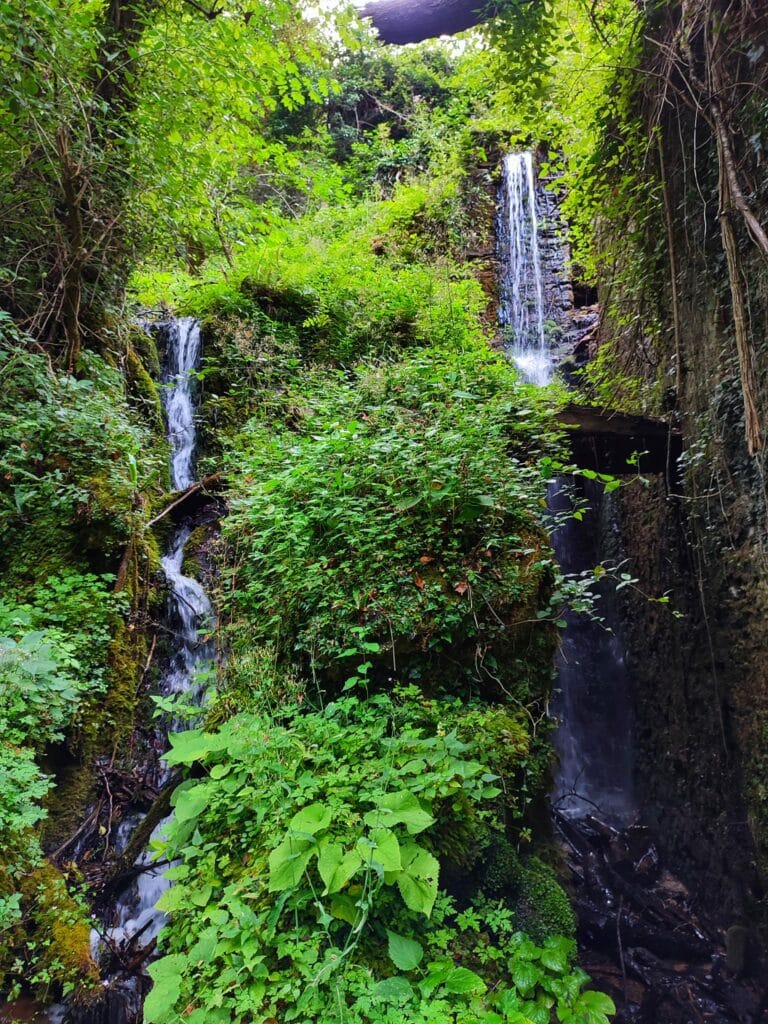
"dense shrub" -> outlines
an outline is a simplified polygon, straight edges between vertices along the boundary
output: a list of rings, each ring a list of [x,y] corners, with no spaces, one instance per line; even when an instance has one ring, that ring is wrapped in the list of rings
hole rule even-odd
[[[235,571],[228,587],[234,616],[247,618],[249,639],[275,644],[285,660],[299,660],[325,681],[343,681],[365,662],[377,682],[388,676],[422,680],[427,685],[498,685],[526,699],[524,683],[531,672],[515,657],[516,645],[550,644],[545,628],[533,625],[548,582],[550,562],[540,524],[541,486],[536,460],[558,442],[533,410],[543,399],[520,383],[504,359],[482,349],[464,350],[431,350],[394,364],[360,366],[354,376],[317,374],[284,396],[300,412],[292,427],[255,419],[234,445],[229,463],[234,492],[224,531],[234,550]]]
[[[85,353],[80,377],[54,373],[44,355],[22,348],[22,340],[11,336],[7,344],[0,344],[0,435],[4,441],[0,458],[0,548],[5,568],[21,579],[34,577],[35,553],[50,568],[60,553],[59,565],[78,562],[83,553],[91,552],[94,560],[101,564],[114,558],[129,534],[134,497],[139,486],[160,473],[160,464],[155,461],[148,431],[132,416],[125,399],[122,377],[97,356]]]
[[[611,1001],[593,993],[579,994],[586,976],[569,965],[575,948],[569,938],[551,936],[537,947],[518,931],[514,915],[503,901],[489,902],[478,892],[460,905],[440,885],[440,860],[450,855],[451,838],[468,824],[492,837],[504,830],[504,781],[487,769],[481,735],[466,744],[456,734],[463,708],[426,700],[413,688],[364,700],[347,696],[319,711],[286,704],[276,716],[262,710],[236,715],[215,732],[193,731],[174,737],[170,763],[203,766],[205,778],[188,780],[174,795],[175,815],[159,848],[178,863],[170,872],[176,883],[160,902],[174,916],[165,937],[164,957],[149,969],[156,983],[145,1007],[145,1020],[158,1024],[229,1022],[248,1018],[261,1024],[271,1021],[463,1024],[521,1019],[548,1022],[556,1005],[558,1020],[604,1020]]]

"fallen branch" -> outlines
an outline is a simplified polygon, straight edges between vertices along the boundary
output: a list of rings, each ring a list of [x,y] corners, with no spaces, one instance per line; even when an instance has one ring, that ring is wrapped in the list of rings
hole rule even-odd
[[[191,496],[202,491],[208,490],[213,491],[219,490],[224,486],[224,481],[220,473],[210,474],[188,488],[177,498],[160,513],[147,523],[146,528],[150,528],[164,518],[172,511],[180,505],[187,501]]]

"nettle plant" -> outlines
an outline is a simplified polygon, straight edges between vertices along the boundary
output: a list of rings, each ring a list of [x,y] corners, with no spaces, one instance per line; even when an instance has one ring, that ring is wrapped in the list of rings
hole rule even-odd
[[[573,941],[553,935],[537,946],[516,929],[513,912],[501,902],[488,902],[477,887],[459,903],[440,886],[441,867],[467,829],[488,837],[503,830],[504,802],[500,780],[484,763],[476,746],[461,741],[439,702],[425,702],[415,689],[369,698],[343,697],[321,710],[284,709],[280,718],[257,712],[235,715],[214,732],[195,730],[173,736],[169,763],[194,768],[195,774],[176,789],[174,816],[158,849],[175,864],[168,873],[174,884],[159,904],[172,918],[161,940],[165,955],[149,968],[155,983],[144,1007],[146,1024],[209,1024],[244,1020],[265,1024],[275,1021],[422,1024],[604,1023],[613,1007],[607,996],[582,991],[587,975],[571,966]]]

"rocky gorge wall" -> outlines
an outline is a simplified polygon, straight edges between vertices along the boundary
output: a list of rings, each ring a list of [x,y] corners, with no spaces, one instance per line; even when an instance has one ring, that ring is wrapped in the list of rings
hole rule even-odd
[[[644,594],[668,594],[678,617],[636,592],[625,599],[624,614],[635,694],[638,791],[666,853],[681,865],[696,897],[719,912],[723,925],[765,921],[768,836],[768,604],[765,442],[768,336],[766,260],[749,227],[749,212],[762,222],[768,209],[763,162],[764,112],[754,102],[754,91],[765,77],[766,19],[742,9],[730,11],[725,50],[710,41],[717,4],[674,4],[653,20],[634,99],[646,136],[645,186],[655,199],[645,225],[612,224],[605,245],[624,252],[633,244],[632,268],[626,259],[619,283],[604,281],[602,338],[616,371],[640,381],[646,410],[667,416],[682,428],[685,448],[678,480],[656,479],[624,489],[618,501],[624,555]],[[720,81],[720,104],[704,91],[694,104],[689,98],[703,81]],[[761,425],[756,451],[750,455],[750,418]],[[687,15],[687,43],[680,42]],[[725,143],[718,132],[725,122]]]

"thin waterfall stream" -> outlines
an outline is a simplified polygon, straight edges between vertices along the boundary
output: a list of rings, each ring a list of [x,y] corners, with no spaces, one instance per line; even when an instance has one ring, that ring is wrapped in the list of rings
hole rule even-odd
[[[626,824],[635,817],[631,775],[631,729],[624,658],[615,614],[604,624],[569,613],[556,666],[557,677],[552,709],[559,724],[555,739],[558,761],[553,802],[558,811],[574,818],[594,813],[609,821]],[[532,152],[509,153],[503,158],[498,218],[500,265],[499,319],[509,355],[525,379],[542,387],[552,378],[552,358],[548,350],[544,328],[545,293],[537,209],[537,186]],[[563,477],[549,484],[548,503],[552,516],[560,519],[560,525],[552,531],[551,541],[558,562],[566,573],[578,572],[597,564],[595,507],[608,500],[597,487],[592,487],[586,521],[580,522],[563,514],[569,511],[574,481]],[[606,591],[602,605],[611,603]]]
[[[141,968],[153,951],[166,917],[156,904],[171,883],[164,877],[169,865],[155,862],[149,843],[134,862],[135,879],[117,896],[107,913],[103,927],[93,929],[92,948],[100,962],[109,964],[104,1002],[96,1009],[84,1011],[68,1006],[52,1008],[50,1020],[72,1024],[140,1024],[146,985]],[[204,633],[213,616],[212,604],[202,584],[183,572],[186,548],[193,529],[184,520],[173,531],[161,563],[168,589],[168,610],[165,626],[171,637],[168,661],[159,681],[158,695],[166,698],[189,693],[192,704],[201,702],[205,677],[214,662],[214,646]],[[193,485],[197,440],[194,377],[201,355],[200,324],[192,318],[179,318],[162,326],[166,341],[166,371],[163,378],[172,487],[176,492]],[[172,776],[161,756],[168,746],[168,733],[185,727],[183,722],[163,716],[156,724],[152,744],[155,754],[155,787],[160,792]],[[116,828],[113,845],[116,855],[124,854],[147,812],[136,810],[125,815]],[[148,841],[163,835],[167,817],[155,824]],[[131,970],[121,966],[132,962],[140,966]]]
[[[501,257],[499,318],[506,347],[513,361],[527,379],[543,386],[551,380],[551,360],[546,343],[544,313],[544,292],[540,251],[535,178],[532,152],[508,153],[503,160],[497,235]]]

